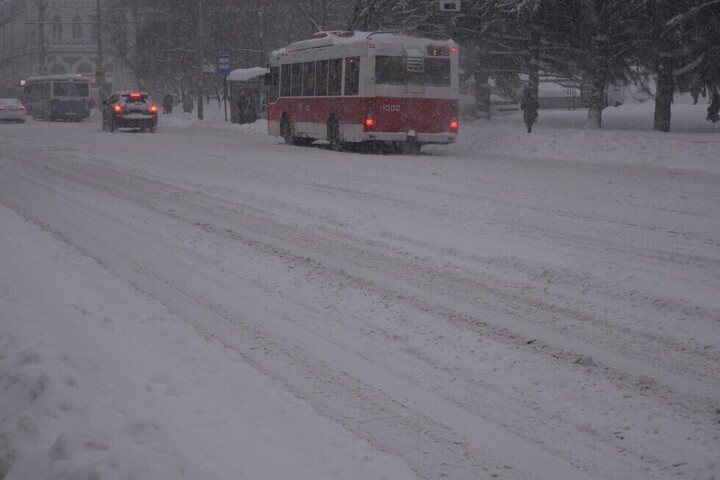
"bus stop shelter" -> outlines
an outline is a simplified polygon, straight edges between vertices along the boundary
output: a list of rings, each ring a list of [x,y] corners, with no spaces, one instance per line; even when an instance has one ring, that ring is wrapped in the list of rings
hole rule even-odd
[[[232,70],[227,78],[229,89],[229,96],[231,119],[232,123],[251,123],[260,118],[264,118],[266,114],[266,91],[264,81],[264,77],[268,70],[263,67],[253,67]]]

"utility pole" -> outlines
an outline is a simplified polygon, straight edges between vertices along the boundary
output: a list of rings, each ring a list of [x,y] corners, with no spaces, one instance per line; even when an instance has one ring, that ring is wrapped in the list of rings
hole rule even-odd
[[[45,16],[45,9],[44,0],[37,0],[38,16],[38,29],[39,27],[38,36],[38,73],[41,74],[45,73],[44,71],[46,63],[46,55],[45,32],[44,18]]]
[[[203,74],[204,61],[203,56],[203,40],[204,30],[203,7],[203,0],[198,0],[198,10],[197,43],[198,80],[197,105],[197,118],[202,121],[203,117],[203,93],[204,89]]]
[[[103,62],[104,62],[103,54],[102,33],[102,21],[101,0],[96,0],[96,27],[97,33],[96,38],[97,54],[96,77],[96,81],[98,85],[99,95],[102,100],[106,97],[105,91],[105,83]]]

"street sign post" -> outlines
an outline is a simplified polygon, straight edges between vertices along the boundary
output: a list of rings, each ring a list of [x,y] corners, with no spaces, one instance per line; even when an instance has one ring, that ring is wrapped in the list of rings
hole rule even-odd
[[[225,120],[227,123],[227,98],[228,94],[227,83],[227,77],[230,72],[230,56],[227,54],[219,54],[218,57],[218,74],[223,77],[224,88],[224,92],[223,96],[224,98]]]
[[[228,76],[230,72],[230,56],[227,54],[220,54],[217,61],[218,65],[218,74],[224,77]]]

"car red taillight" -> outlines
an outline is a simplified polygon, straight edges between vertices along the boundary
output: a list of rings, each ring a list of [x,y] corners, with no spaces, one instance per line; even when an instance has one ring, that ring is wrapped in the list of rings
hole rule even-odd
[[[113,107],[113,112],[120,113],[121,113],[123,109],[121,105],[119,104],[115,104]]]
[[[5,107],[4,106],[0,106],[0,111],[5,110]]]
[[[152,105],[149,107],[149,111],[152,113],[157,113],[158,109],[157,105]]]
[[[19,110],[26,110],[26,107],[22,105],[21,105],[16,108]]]

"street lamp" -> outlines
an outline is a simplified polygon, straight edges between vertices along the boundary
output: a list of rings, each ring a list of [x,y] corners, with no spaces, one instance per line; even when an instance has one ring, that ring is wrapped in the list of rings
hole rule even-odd
[[[197,37],[197,64],[198,70],[198,97],[197,101],[198,107],[198,119],[203,120],[203,92],[204,88],[203,75],[203,36],[204,32],[203,7],[203,0],[198,0],[198,14]]]

